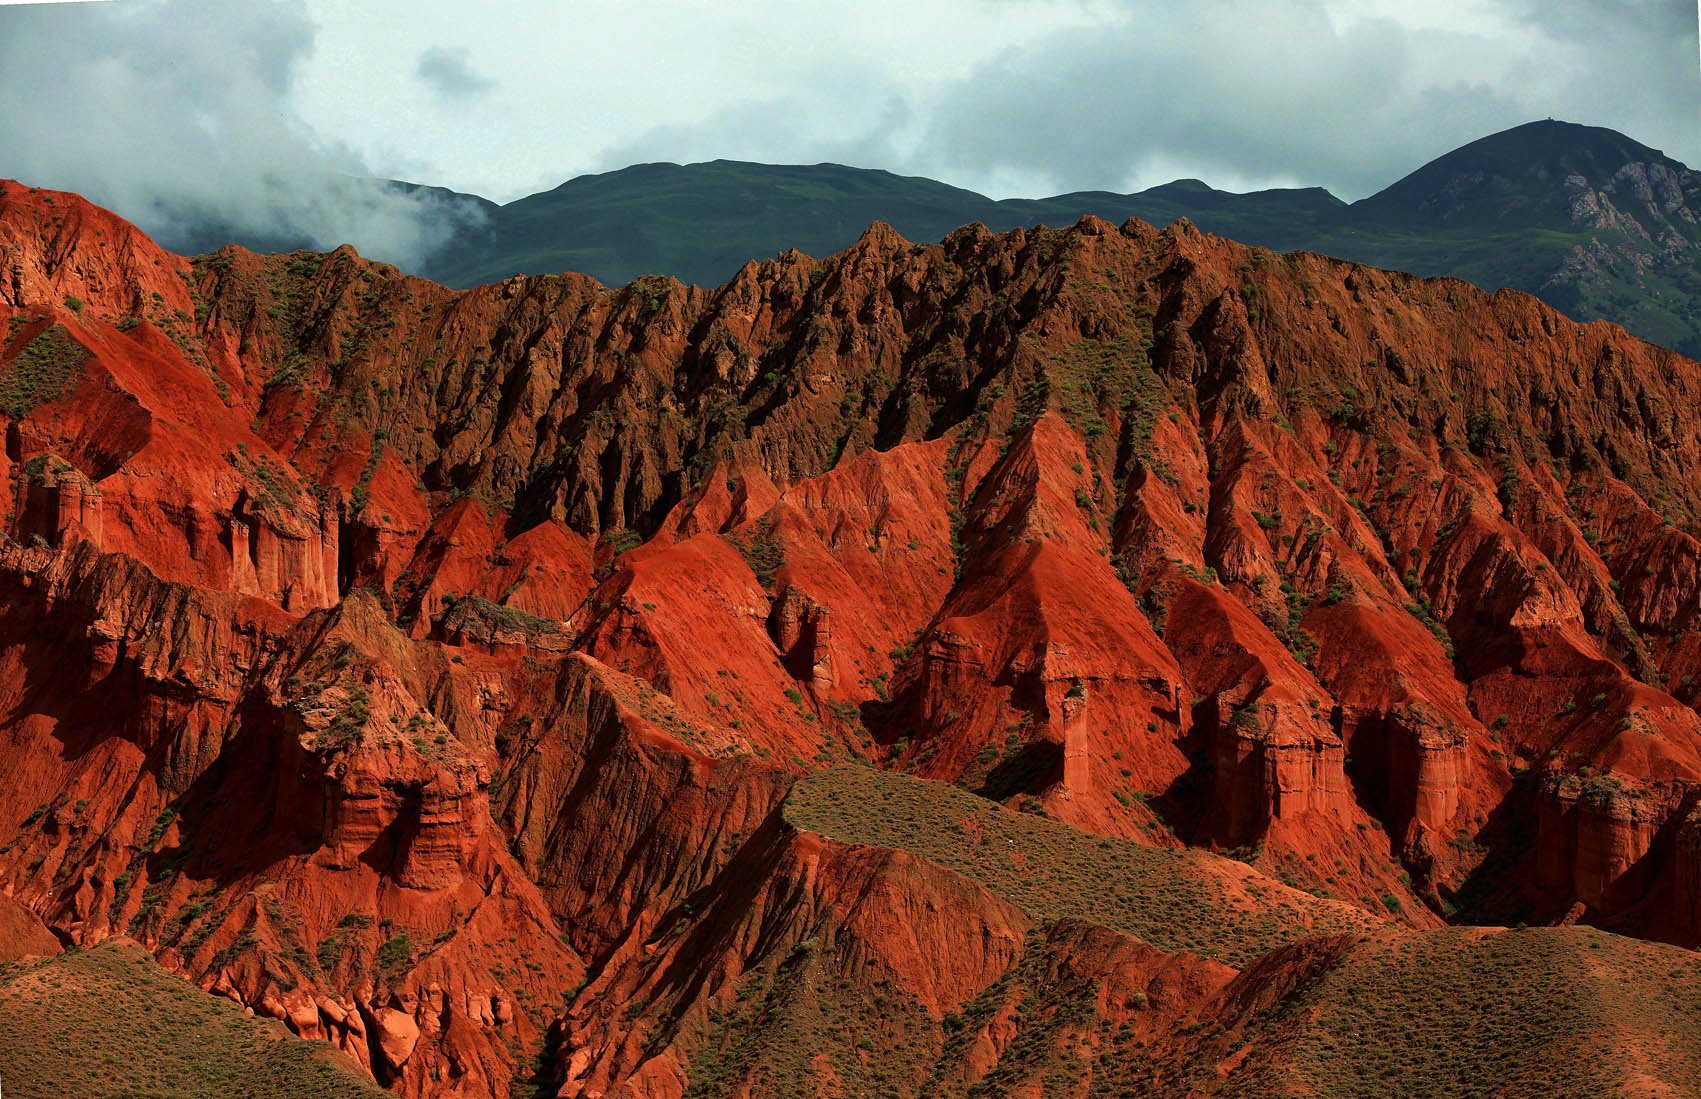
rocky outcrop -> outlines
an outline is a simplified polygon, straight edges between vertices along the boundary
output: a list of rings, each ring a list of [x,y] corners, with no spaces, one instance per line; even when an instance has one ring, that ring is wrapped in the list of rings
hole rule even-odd
[[[16,495],[12,517],[11,537],[18,542],[37,540],[52,546],[63,546],[76,541],[88,541],[97,548],[101,545],[103,530],[101,491],[95,483],[57,455],[48,453],[36,456],[16,470]]]
[[[34,620],[33,641],[7,649],[6,660],[26,695],[13,695],[6,711],[9,779],[52,795],[20,825],[6,887],[69,943],[85,944],[128,933],[205,987],[345,1048],[383,1081],[413,1095],[451,1080],[469,1088],[501,1087],[516,1068],[507,1045],[541,1033],[515,1001],[573,977],[581,963],[555,937],[554,920],[488,818],[487,775],[416,701],[405,681],[422,673],[370,598],[351,599],[331,615],[299,622],[263,605],[159,581],[130,559],[98,556],[85,541],[67,550],[15,549],[3,565],[14,594],[11,614]],[[504,984],[488,974],[513,929],[525,929],[533,969]],[[395,1057],[404,1025],[382,1011],[405,1011],[423,1032],[429,1057]],[[54,667],[19,668],[37,645],[58,655]],[[102,725],[102,711],[129,715]]]
[[[1629,785],[1612,771],[1599,774],[1553,774],[1542,784],[1538,830],[1538,887],[1554,892],[1557,906],[1570,906],[1575,914],[1623,911],[1646,899],[1668,897],[1676,902],[1677,911],[1639,913],[1639,918],[1663,927],[1665,936],[1692,934],[1693,912],[1686,890],[1692,867],[1684,835],[1697,801],[1695,793],[1679,787]]]
[[[985,836],[981,810],[1089,836],[1071,859],[1138,843],[1215,869],[1165,901],[1187,921],[1302,889],[1377,921],[1589,922],[1687,944],[1701,941],[1693,817],[1701,768],[1696,692],[1701,367],[1604,326],[1577,326],[1528,298],[1235,246],[1183,224],[960,232],[927,246],[875,228],[839,257],[779,256],[710,291],[652,279],[615,292],[573,275],[451,293],[353,255],[168,257],[109,214],[9,186],[0,195],[0,237],[16,270],[0,370],[13,504],[0,569],[0,889],[69,944],[129,935],[200,985],[351,1052],[381,1083],[411,1097],[545,1086],[583,1097],[811,1085],[819,1094],[1032,1092],[1077,1049],[1166,1057],[1233,970],[1086,919],[1062,925],[900,843],[848,841],[788,826],[781,806],[797,777],[838,765],[906,771],[980,796],[940,833]],[[829,1031],[846,1039],[795,1065],[786,1051]],[[1035,852],[978,852],[1019,879]]]

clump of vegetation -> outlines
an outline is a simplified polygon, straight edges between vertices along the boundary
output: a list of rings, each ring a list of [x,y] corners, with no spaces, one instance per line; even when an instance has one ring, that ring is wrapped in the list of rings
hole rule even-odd
[[[53,325],[29,342],[0,375],[0,410],[14,420],[26,415],[37,406],[57,399],[73,386],[84,364],[91,356],[62,325]]]
[[[1114,411],[1121,416],[1124,436],[1135,455],[1143,459],[1149,455],[1150,441],[1160,413],[1168,402],[1168,394],[1151,367],[1144,340],[1138,347],[1126,337],[1105,341],[1089,339],[1074,342],[1046,357],[1040,365],[1044,376],[1025,389],[1018,402],[1013,428],[1018,431],[1043,415],[1054,393],[1062,416],[1090,441],[1108,432],[1105,415]]]
[[[414,952],[414,946],[409,936],[404,932],[388,938],[378,949],[377,960],[381,969],[390,970],[400,967],[412,959]]]
[[[773,587],[778,570],[784,565],[785,558],[783,546],[772,531],[772,519],[765,516],[758,520],[747,538],[742,538],[736,533],[728,533],[723,536],[738,551],[763,587],[769,589]]]
[[[329,730],[334,741],[340,744],[353,740],[363,731],[370,716],[370,707],[371,697],[368,691],[358,689],[351,692],[342,710],[333,721]]]
[[[339,933],[332,933],[319,942],[316,953],[316,960],[320,969],[327,971],[332,970],[341,958],[344,947],[344,936]]]
[[[1446,626],[1437,621],[1427,595],[1420,592],[1414,602],[1404,605],[1407,612],[1420,621],[1435,637],[1449,659],[1455,659],[1456,655],[1455,647]]]
[[[641,317],[647,318],[658,312],[666,302],[672,285],[671,280],[665,276],[657,275],[646,275],[634,280],[627,288],[627,292],[638,305]]]
[[[468,595],[452,600],[444,599],[451,607],[444,621],[446,627],[485,637],[494,637],[495,633],[517,632],[530,639],[561,632],[559,623],[516,608],[495,603],[480,595]]]
[[[383,451],[383,443],[375,441],[369,455],[368,460],[350,495],[351,512],[356,515],[364,511],[369,501],[370,486],[382,457]]]

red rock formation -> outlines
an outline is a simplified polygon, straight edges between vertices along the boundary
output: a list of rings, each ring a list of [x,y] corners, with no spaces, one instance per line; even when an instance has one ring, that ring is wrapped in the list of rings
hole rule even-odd
[[[0,896],[0,963],[9,962],[25,957],[58,954],[62,946],[34,914],[10,898]]]
[[[1602,325],[1576,326],[1530,298],[1239,247],[1178,225],[961,232],[918,246],[877,225],[841,256],[754,262],[714,291],[657,279],[612,291],[580,276],[528,277],[457,294],[352,254],[175,258],[81,199],[0,184],[0,398],[13,503],[0,556],[0,889],[70,944],[129,934],[201,985],[348,1051],[406,1096],[497,1094],[533,1071],[563,1095],[681,1095],[704,1079],[762,1096],[807,1077],[820,1093],[1038,1092],[1047,1066],[1160,1056],[1234,972],[1093,924],[1054,924],[912,852],[858,846],[789,829],[779,810],[794,777],[832,763],[903,769],[1099,836],[1238,855],[1215,887],[1244,900],[1292,884],[1423,929],[1451,920],[1585,921],[1686,944],[1701,944],[1701,717],[1695,712],[1701,563],[1701,367]],[[849,1043],[767,1078],[751,1050],[794,1046],[829,1006],[906,1058],[890,1071]]]
[[[56,455],[47,453],[35,457],[16,470],[16,497],[12,514],[11,538],[20,542],[39,540],[49,545],[60,546],[79,541],[88,541],[98,548],[102,544],[103,530],[101,489],[86,476]]]

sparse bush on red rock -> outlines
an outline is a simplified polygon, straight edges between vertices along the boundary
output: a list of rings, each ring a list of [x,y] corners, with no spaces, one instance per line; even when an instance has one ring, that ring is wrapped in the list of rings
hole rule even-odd
[[[1531,298],[1233,245],[1178,225],[960,232],[917,246],[877,224],[840,256],[754,262],[715,291],[654,278],[617,291],[569,274],[452,293],[352,254],[176,258],[75,196],[0,188],[8,540],[0,549],[0,889],[69,944],[129,935],[198,984],[341,1048],[402,1095],[562,1095],[1047,1094],[1183,1094],[1283,1070],[1228,1036],[1266,1034],[1271,1005],[1304,1002],[1307,966],[1380,965],[1402,943],[1468,958],[1444,923],[1583,922],[1689,947],[1701,943],[1701,720],[1694,709],[1701,574],[1701,366],[1602,324],[1578,326]],[[1311,1033],[1282,1032],[1282,1057],[1309,1056]]]

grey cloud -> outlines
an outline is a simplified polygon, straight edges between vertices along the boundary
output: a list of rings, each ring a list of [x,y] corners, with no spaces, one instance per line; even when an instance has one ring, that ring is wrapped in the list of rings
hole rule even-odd
[[[1497,0],[1507,16],[1539,31],[1553,45],[1556,56],[1545,72],[1528,74],[1556,106],[1542,114],[1574,114],[1573,120],[1611,126],[1694,166],[1701,166],[1701,67],[1698,63],[1697,12],[1694,0]]]
[[[493,89],[498,82],[477,72],[471,65],[470,52],[463,48],[450,48],[435,46],[423,51],[416,69],[416,75],[439,96],[445,99],[465,100],[475,98]]]
[[[605,171],[645,162],[726,159],[787,163],[837,162],[896,170],[903,160],[897,137],[917,122],[910,102],[881,88],[845,75],[819,83],[809,95],[732,104],[713,113],[708,119],[651,128],[601,153],[599,169]],[[815,106],[832,114],[831,124],[826,124]]]
[[[903,98],[867,73],[817,74],[807,92],[770,102],[729,105],[702,122],[654,128],[604,154],[606,168],[645,159],[835,160],[933,177],[998,195],[1151,185],[1187,173],[1221,186],[1322,185],[1347,198],[1362,197],[1453,147],[1546,115],[1615,128],[1693,164],[1701,164],[1694,10],[1685,0],[1484,0],[1515,32],[1492,38],[1378,18],[1335,23],[1321,0],[1198,0],[1184,5],[1152,0],[1122,0],[1104,5],[1110,18],[1097,27],[1072,27],[1005,50],[963,79]]]
[[[401,194],[375,182],[358,156],[314,133],[299,120],[289,102],[295,73],[312,48],[314,29],[300,0],[208,4],[181,0],[0,9],[0,171],[33,185],[72,190],[126,215],[170,247],[192,249],[234,238],[282,247],[353,244],[365,254],[406,265],[415,264],[453,231],[459,212],[431,194]]]
[[[1568,37],[1597,39],[1603,33],[1615,35],[1628,32],[1632,37],[1644,37],[1651,41],[1660,38],[1693,39],[1696,28],[1696,14],[1689,0],[1501,0],[1501,6],[1508,14]]]
[[[1319,5],[1299,0],[1266,0],[1250,20],[1245,6],[1210,0],[1185,9],[1133,5],[1125,23],[1101,30],[1068,32],[1040,45],[1007,53],[940,97],[925,141],[937,171],[959,174],[985,173],[1000,164],[1053,175],[1058,185],[1073,188],[1149,185],[1180,169],[1209,180],[1227,177],[1254,184],[1297,183],[1325,185],[1348,198],[1366,194],[1434,155],[1487,132],[1529,121],[1530,109],[1493,84],[1473,78],[1489,49],[1450,33],[1412,30],[1385,20],[1362,21],[1337,31]],[[1433,58],[1445,52],[1457,56],[1457,70],[1436,80]]]

